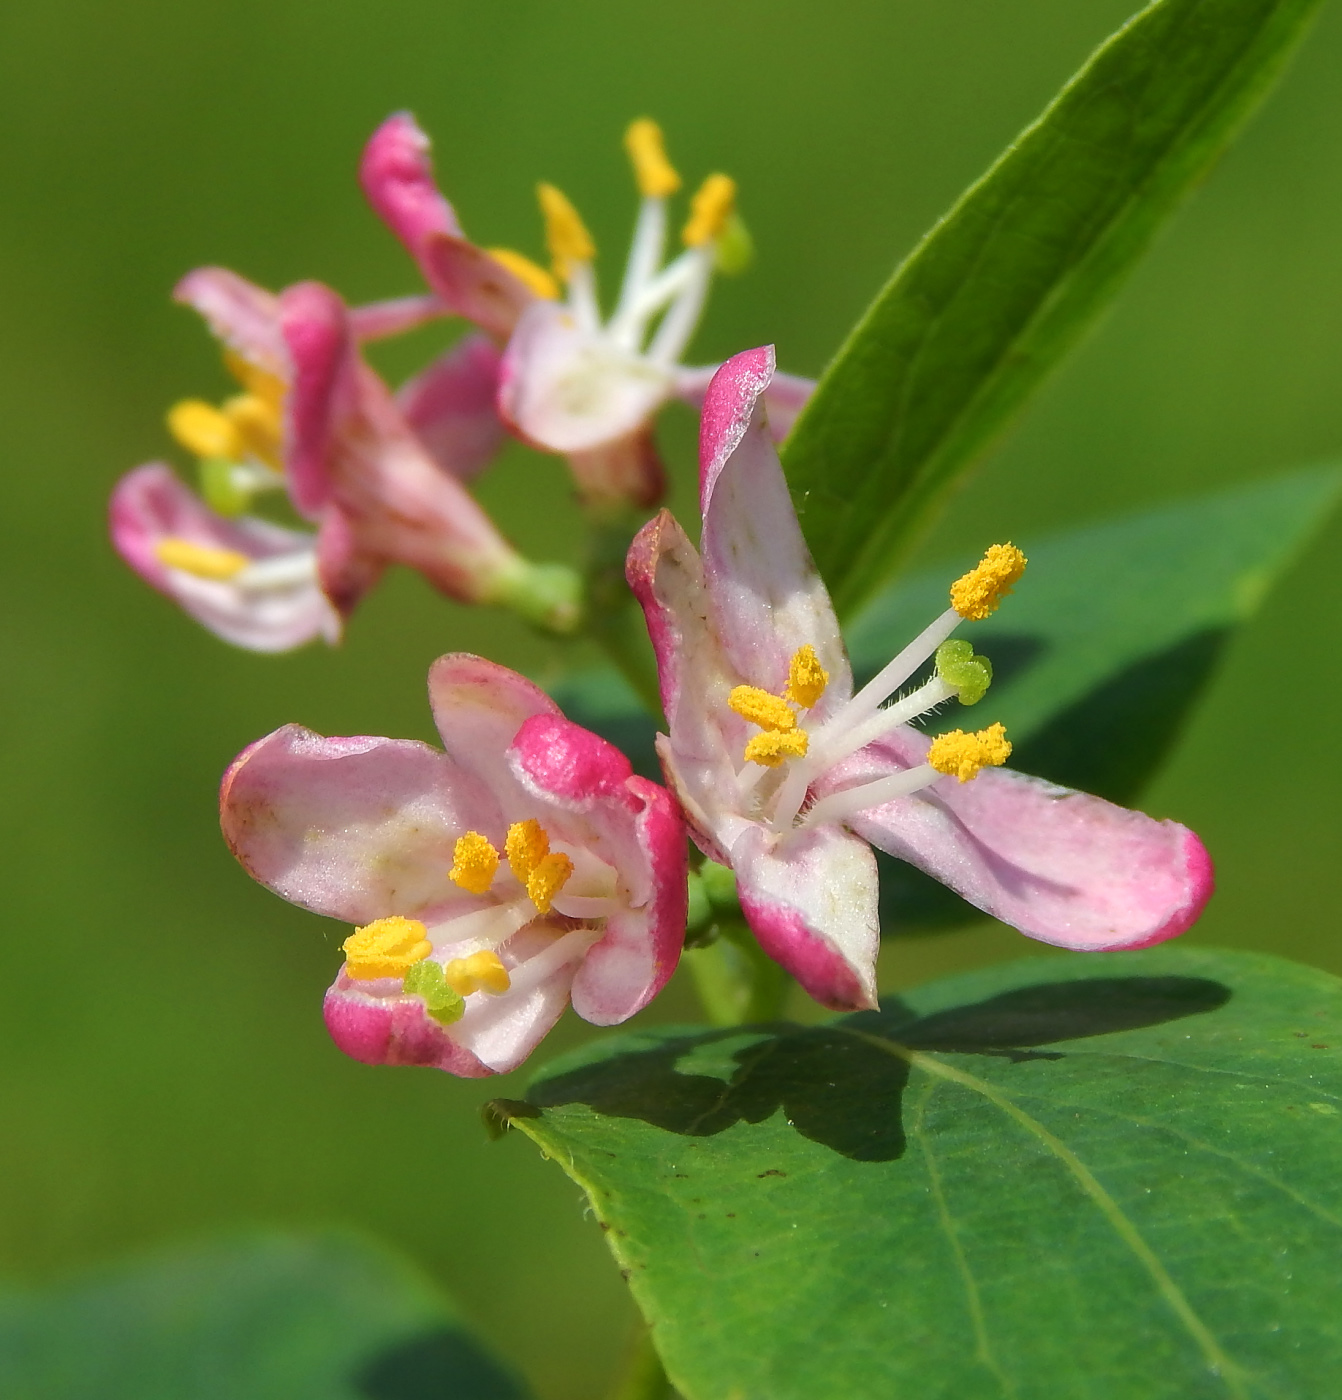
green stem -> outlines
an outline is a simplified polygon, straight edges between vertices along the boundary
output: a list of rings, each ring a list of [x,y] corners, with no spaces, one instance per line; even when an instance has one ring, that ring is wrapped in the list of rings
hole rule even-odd
[[[719,937],[709,945],[687,949],[684,957],[708,1019],[714,1026],[728,1026],[777,1020],[782,1017],[792,982],[789,974],[765,954],[743,922],[723,921],[718,923]]]

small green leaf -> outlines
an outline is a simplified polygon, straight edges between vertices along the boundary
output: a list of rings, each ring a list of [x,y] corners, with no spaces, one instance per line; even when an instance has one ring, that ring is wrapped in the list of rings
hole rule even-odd
[[[392,1253],[350,1236],[257,1234],[228,1241],[182,1247],[41,1291],[0,1293],[0,1394],[8,1400],[411,1400],[431,1396],[447,1400],[524,1400],[528,1392],[509,1370],[487,1354],[428,1281]]]
[[[1263,95],[1318,7],[1318,0],[1155,0],[1102,46],[1041,116],[936,226],[901,266],[832,362],[784,448],[784,461],[813,554],[842,614],[848,613],[894,572],[915,535],[955,482],[1111,299],[1159,227]]]
[[[1166,948],[1144,952],[1031,959],[923,987],[903,1004],[819,1026],[647,1032],[601,1043],[546,1070],[523,1104],[496,1108],[581,1184],[647,1319],[672,1381],[688,1400],[875,1400],[925,1395],[967,1400],[1332,1400],[1342,1368],[1342,1314],[1336,1306],[1342,1220],[1342,981],[1268,956]]]

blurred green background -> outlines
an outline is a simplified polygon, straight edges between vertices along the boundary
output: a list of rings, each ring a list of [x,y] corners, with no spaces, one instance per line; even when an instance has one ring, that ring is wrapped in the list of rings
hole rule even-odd
[[[363,204],[353,177],[361,142],[390,110],[409,106],[435,138],[439,172],[471,234],[540,254],[533,181],[560,183],[592,223],[612,285],[635,205],[619,142],[630,117],[655,115],[689,181],[721,167],[737,177],[760,257],[747,277],[718,285],[694,354],[703,361],[773,339],[783,367],[814,375],[900,255],[1130,10],[1131,0],[748,0],[426,3],[13,0],[0,11],[0,398],[4,461],[2,813],[7,937],[0,1015],[0,1274],[34,1280],[171,1235],[239,1221],[358,1224],[400,1245],[443,1280],[496,1345],[518,1358],[545,1400],[577,1400],[604,1387],[625,1345],[633,1309],[574,1188],[522,1140],[486,1144],[476,1114],[486,1097],[520,1092],[522,1075],[485,1084],[353,1064],[327,1043],[318,1009],[345,931],[282,904],[246,879],[218,840],[213,797],[219,773],[241,745],[291,719],[326,732],[431,736],[422,674],[440,650],[471,648],[534,671],[554,660],[520,625],[445,604],[413,578],[397,577],[363,606],[342,648],[267,659],[228,650],[123,570],[104,539],[105,496],[120,471],[170,451],[161,416],[175,398],[226,389],[213,344],[168,290],[190,266],[219,261],[271,285],[318,276],[357,300],[416,290],[413,268]],[[1135,507],[1336,454],[1342,437],[1342,14],[1331,8],[1268,106],[1158,246],[1111,315],[958,501],[924,551],[929,559]],[[1342,972],[1335,886],[1342,737],[1336,716],[1342,522],[1333,522],[1242,638],[1147,807],[1201,831],[1220,866],[1221,891],[1192,939],[1272,950]],[[481,488],[486,501],[533,556],[573,557],[578,527],[560,464],[515,449]],[[976,962],[1035,950],[1008,930],[985,928],[885,945],[883,983],[895,987]],[[399,377],[451,333],[438,328],[384,350],[379,362]],[[673,412],[664,427],[684,492],[694,425]],[[688,993],[675,987],[649,1016],[690,1015]]]

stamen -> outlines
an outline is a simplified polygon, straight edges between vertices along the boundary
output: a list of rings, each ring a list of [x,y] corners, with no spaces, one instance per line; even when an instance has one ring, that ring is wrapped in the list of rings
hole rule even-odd
[[[961,640],[947,640],[936,650],[935,661],[937,675],[955,690],[960,703],[967,706],[976,704],[986,693],[991,683],[993,672],[991,663],[987,657],[975,655],[971,644]]]
[[[1012,744],[1005,737],[1005,726],[997,722],[988,728],[971,735],[961,730],[953,730],[934,739],[927,755],[927,763],[939,773],[956,776],[961,783],[971,780],[986,766],[998,766],[1006,762],[1012,751]]]
[[[952,606],[961,617],[972,620],[983,620],[993,613],[1024,572],[1027,561],[1024,553],[1010,543],[990,546],[979,565],[952,584],[950,594]]]
[[[683,243],[690,247],[699,247],[713,242],[722,232],[735,206],[736,182],[724,174],[714,173],[707,178],[693,197],[691,203],[691,215],[682,232]]]
[[[449,961],[443,969],[444,981],[454,991],[464,997],[482,990],[495,996],[510,990],[511,982],[509,974],[497,954],[489,950],[482,950],[466,957]]]
[[[244,451],[276,467],[280,466],[283,435],[282,417],[279,408],[258,395],[250,393],[233,397],[223,405],[223,415],[233,427]]]
[[[812,646],[807,644],[800,647],[791,659],[786,697],[800,707],[808,709],[814,706],[824,693],[829,681],[829,673],[822,667]]]
[[[403,981],[403,992],[421,997],[429,1016],[441,1024],[448,1025],[460,1019],[466,1009],[463,996],[445,981],[443,966],[430,959],[425,959],[408,970]]]
[[[359,928],[341,944],[346,956],[345,972],[355,980],[369,980],[403,975],[414,965],[432,954],[432,945],[426,937],[426,928],[420,921],[399,916],[388,916]]]
[[[485,836],[470,829],[455,841],[453,864],[448,876],[452,881],[471,894],[483,895],[489,892],[500,862],[500,855]]]
[[[199,457],[237,459],[244,454],[244,444],[236,426],[223,412],[202,400],[188,399],[175,404],[167,413],[167,426],[173,437],[185,448]]]
[[[728,703],[731,709],[747,721],[767,730],[783,732],[796,729],[796,714],[785,700],[759,688],[746,685],[740,685],[733,688],[728,697]]]
[[[552,258],[555,275],[565,281],[570,279],[577,264],[589,263],[595,255],[594,242],[573,205],[557,187],[547,183],[540,183],[537,187],[538,198],[546,224],[546,239]]]
[[[547,834],[539,822],[532,818],[510,825],[505,842],[505,851],[513,876],[525,887],[532,873],[549,852],[549,842]]]
[[[215,581],[232,580],[252,563],[248,556],[238,551],[196,544],[179,538],[167,537],[156,542],[155,553],[162,564],[200,578]]]
[[[782,732],[773,731],[754,736],[748,742],[744,751],[744,759],[748,764],[752,762],[770,768],[779,766],[785,759],[805,757],[809,744],[809,736],[805,730],[794,729]]]
[[[828,795],[815,802],[802,819],[797,830],[844,821],[862,812],[914,793],[929,786],[939,778],[939,773],[927,763]]]
[[[278,410],[282,407],[286,388],[284,381],[274,374],[254,364],[232,349],[224,349],[224,363],[230,374],[247,390]]]
[[[661,129],[655,121],[645,118],[632,121],[625,134],[625,146],[634,168],[635,176],[641,194],[646,198],[663,198],[675,193],[681,186],[682,179],[666,157]]]
[[[572,860],[562,852],[547,853],[534,867],[525,882],[528,895],[540,914],[549,913],[553,899],[572,876],[574,868]]]
[[[560,294],[559,286],[552,274],[522,254],[508,248],[492,248],[487,250],[490,257],[523,283],[541,299],[557,300]]]

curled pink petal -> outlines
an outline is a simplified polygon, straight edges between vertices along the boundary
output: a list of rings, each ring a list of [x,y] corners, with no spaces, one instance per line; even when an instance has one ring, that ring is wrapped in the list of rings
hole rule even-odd
[[[248,361],[282,379],[287,377],[287,355],[278,324],[278,303],[274,295],[228,269],[217,267],[204,267],[191,272],[178,283],[173,294],[175,300],[193,307],[206,321],[216,337]]]
[[[815,380],[775,370],[763,394],[769,436],[776,443],[782,443],[817,386]],[[675,392],[677,397],[697,410],[701,410],[710,383],[721,366],[685,368],[677,373]]]
[[[501,355],[487,335],[469,335],[398,390],[397,403],[406,420],[439,467],[463,481],[471,481],[495,458],[508,437],[496,407]]]
[[[1083,951],[1144,947],[1181,934],[1196,921],[1214,888],[1211,862],[1198,836],[1177,822],[1161,821],[1092,796],[1005,769],[989,769],[965,784],[946,777],[919,794],[870,809],[850,819],[851,828],[880,848],[927,871],[977,907],[1041,941]],[[839,788],[921,763],[929,740],[907,729],[867,749],[836,770],[828,787]]]

